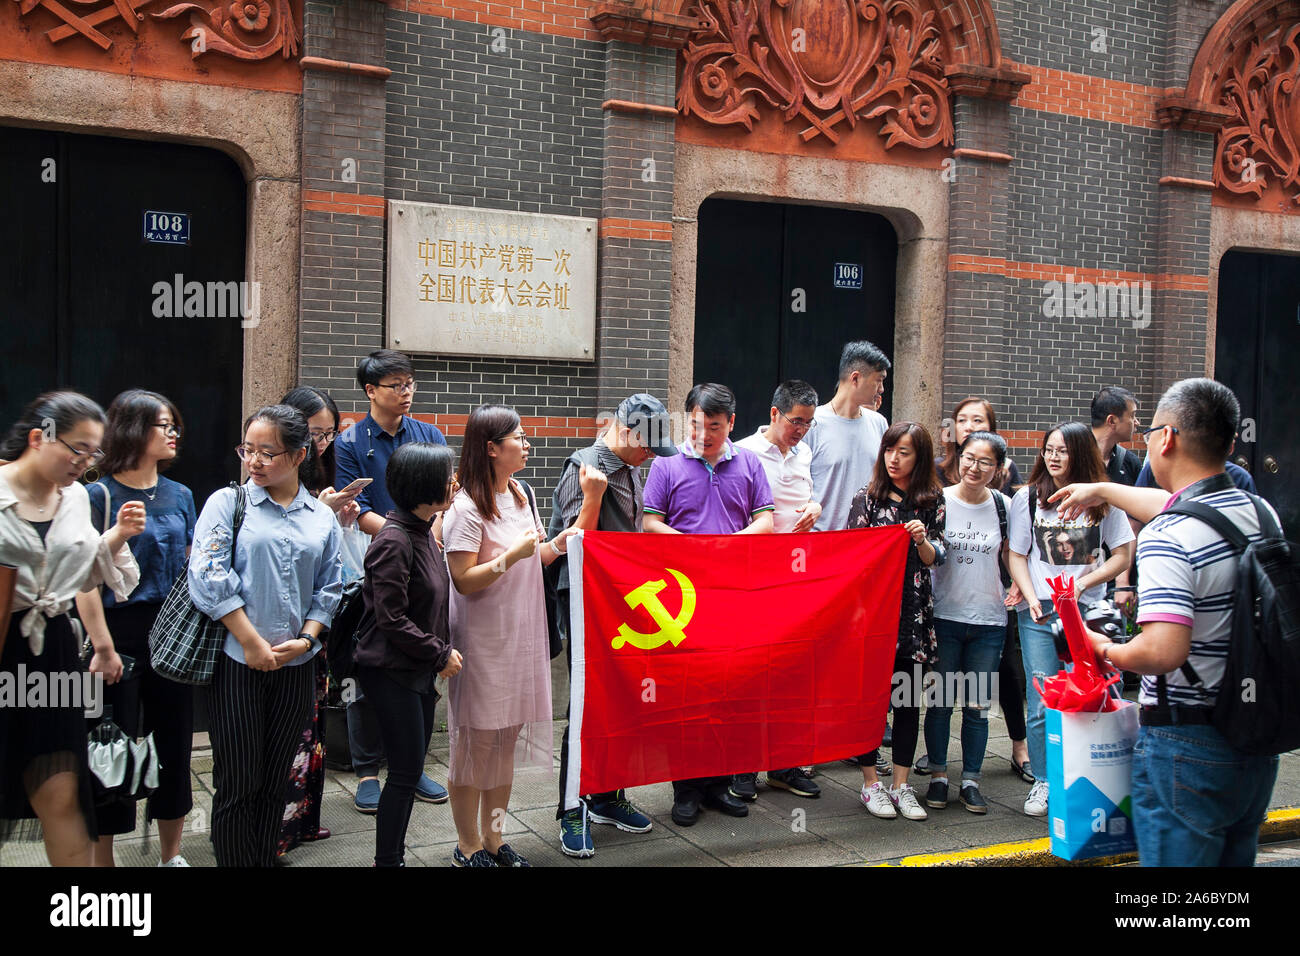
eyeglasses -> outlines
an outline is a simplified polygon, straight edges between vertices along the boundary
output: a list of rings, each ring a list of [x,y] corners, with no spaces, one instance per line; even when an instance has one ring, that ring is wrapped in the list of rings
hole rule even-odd
[[[807,430],[817,426],[816,420],[791,419],[780,412],[781,417],[796,429]]]
[[[1140,433],[1144,440],[1153,432],[1168,428],[1175,434],[1179,434],[1179,430],[1177,426],[1167,425],[1154,425],[1141,430]]]
[[[966,455],[961,455],[960,460],[961,464],[971,468],[976,468],[982,470],[988,470],[996,467],[996,462],[988,459],[978,459],[972,458]]]
[[[245,445],[240,445],[235,448],[236,455],[243,461],[251,463],[271,463],[277,457],[281,455],[288,454],[287,450],[279,452],[267,452]]]
[[[402,383],[394,384],[381,383],[376,386],[392,389],[394,393],[399,395],[413,393],[415,392],[418,386],[414,380]]]
[[[86,451],[76,448],[61,438],[56,439],[73,453],[73,463],[88,461],[92,464],[97,464],[103,461],[105,454],[102,449],[98,449],[91,451]]]
[[[313,441],[317,443],[324,442],[327,444],[333,441],[338,436],[338,431],[333,429],[322,431],[311,431],[310,436]]]
[[[162,428],[166,437],[178,437],[181,433],[179,428],[175,425],[171,423],[151,423],[153,427],[157,427]]]
[[[498,439],[492,440],[496,443],[502,443],[509,439],[513,438],[518,440],[523,444],[529,444],[526,434],[521,431],[519,432],[510,434]]]
[[[1042,453],[1043,459],[1063,459],[1068,458],[1069,454],[1067,449],[1045,448]]]

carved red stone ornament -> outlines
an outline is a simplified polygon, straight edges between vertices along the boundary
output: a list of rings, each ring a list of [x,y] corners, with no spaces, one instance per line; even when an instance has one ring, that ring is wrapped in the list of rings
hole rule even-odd
[[[179,40],[190,44],[192,60],[211,52],[247,61],[265,60],[278,53],[287,60],[298,53],[301,32],[289,0],[205,0],[178,4],[150,15],[159,19],[170,19],[186,13],[190,14],[190,27],[181,33]],[[114,40],[97,28],[120,17],[134,33],[139,34],[139,23],[146,19],[142,9],[156,0],[17,0],[21,16],[27,16],[39,5],[63,23],[45,33],[53,44],[79,34],[102,49],[108,51]],[[64,2],[83,8],[95,8],[74,12]]]
[[[1156,110],[1164,125],[1216,134],[1212,177],[1217,192],[1216,201],[1268,210],[1300,213],[1300,0],[1236,0],[1208,32],[1191,67],[1186,90],[1162,99]]]
[[[1235,116],[1217,134],[1214,184],[1232,193],[1262,195],[1271,175],[1277,178],[1293,205],[1300,206],[1300,97],[1300,22],[1266,40],[1254,42],[1240,62],[1229,67],[1222,86],[1222,104],[1233,109]]]
[[[951,98],[943,67],[955,60],[935,3],[924,0],[702,0],[691,11],[707,24],[693,32],[684,51],[677,102],[680,113],[719,126],[738,124],[749,130],[778,113],[784,122],[799,122],[805,143],[823,135],[832,143],[839,142],[841,123],[852,129],[859,121],[883,117],[880,133],[887,149],[900,142],[919,149],[954,143]]]

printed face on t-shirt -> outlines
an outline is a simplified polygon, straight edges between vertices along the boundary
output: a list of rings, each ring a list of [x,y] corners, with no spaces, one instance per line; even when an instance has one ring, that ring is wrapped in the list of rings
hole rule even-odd
[[[1069,528],[1059,525],[1039,525],[1035,530],[1038,535],[1044,554],[1051,565],[1066,566],[1086,566],[1094,564],[1101,551],[1100,539],[1101,529],[1099,525]]]

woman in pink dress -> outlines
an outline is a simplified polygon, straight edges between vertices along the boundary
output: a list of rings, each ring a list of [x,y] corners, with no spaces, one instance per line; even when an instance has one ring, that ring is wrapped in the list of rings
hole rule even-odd
[[[547,542],[531,487],[510,477],[525,467],[530,447],[515,411],[503,406],[482,406],[470,414],[462,447],[458,476],[461,487],[445,519],[443,542],[454,587],[450,597],[450,627],[453,647],[463,655],[463,670],[449,686],[450,802],[459,840],[452,857],[456,866],[528,866],[527,861],[501,840],[516,766],[552,769],[553,740],[548,631],[541,569],[564,553],[571,528]]]

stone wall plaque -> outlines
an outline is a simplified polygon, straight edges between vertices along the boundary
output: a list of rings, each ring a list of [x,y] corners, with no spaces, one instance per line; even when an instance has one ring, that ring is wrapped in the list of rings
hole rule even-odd
[[[554,216],[392,200],[388,204],[387,344],[407,353],[595,361],[597,219]]]

